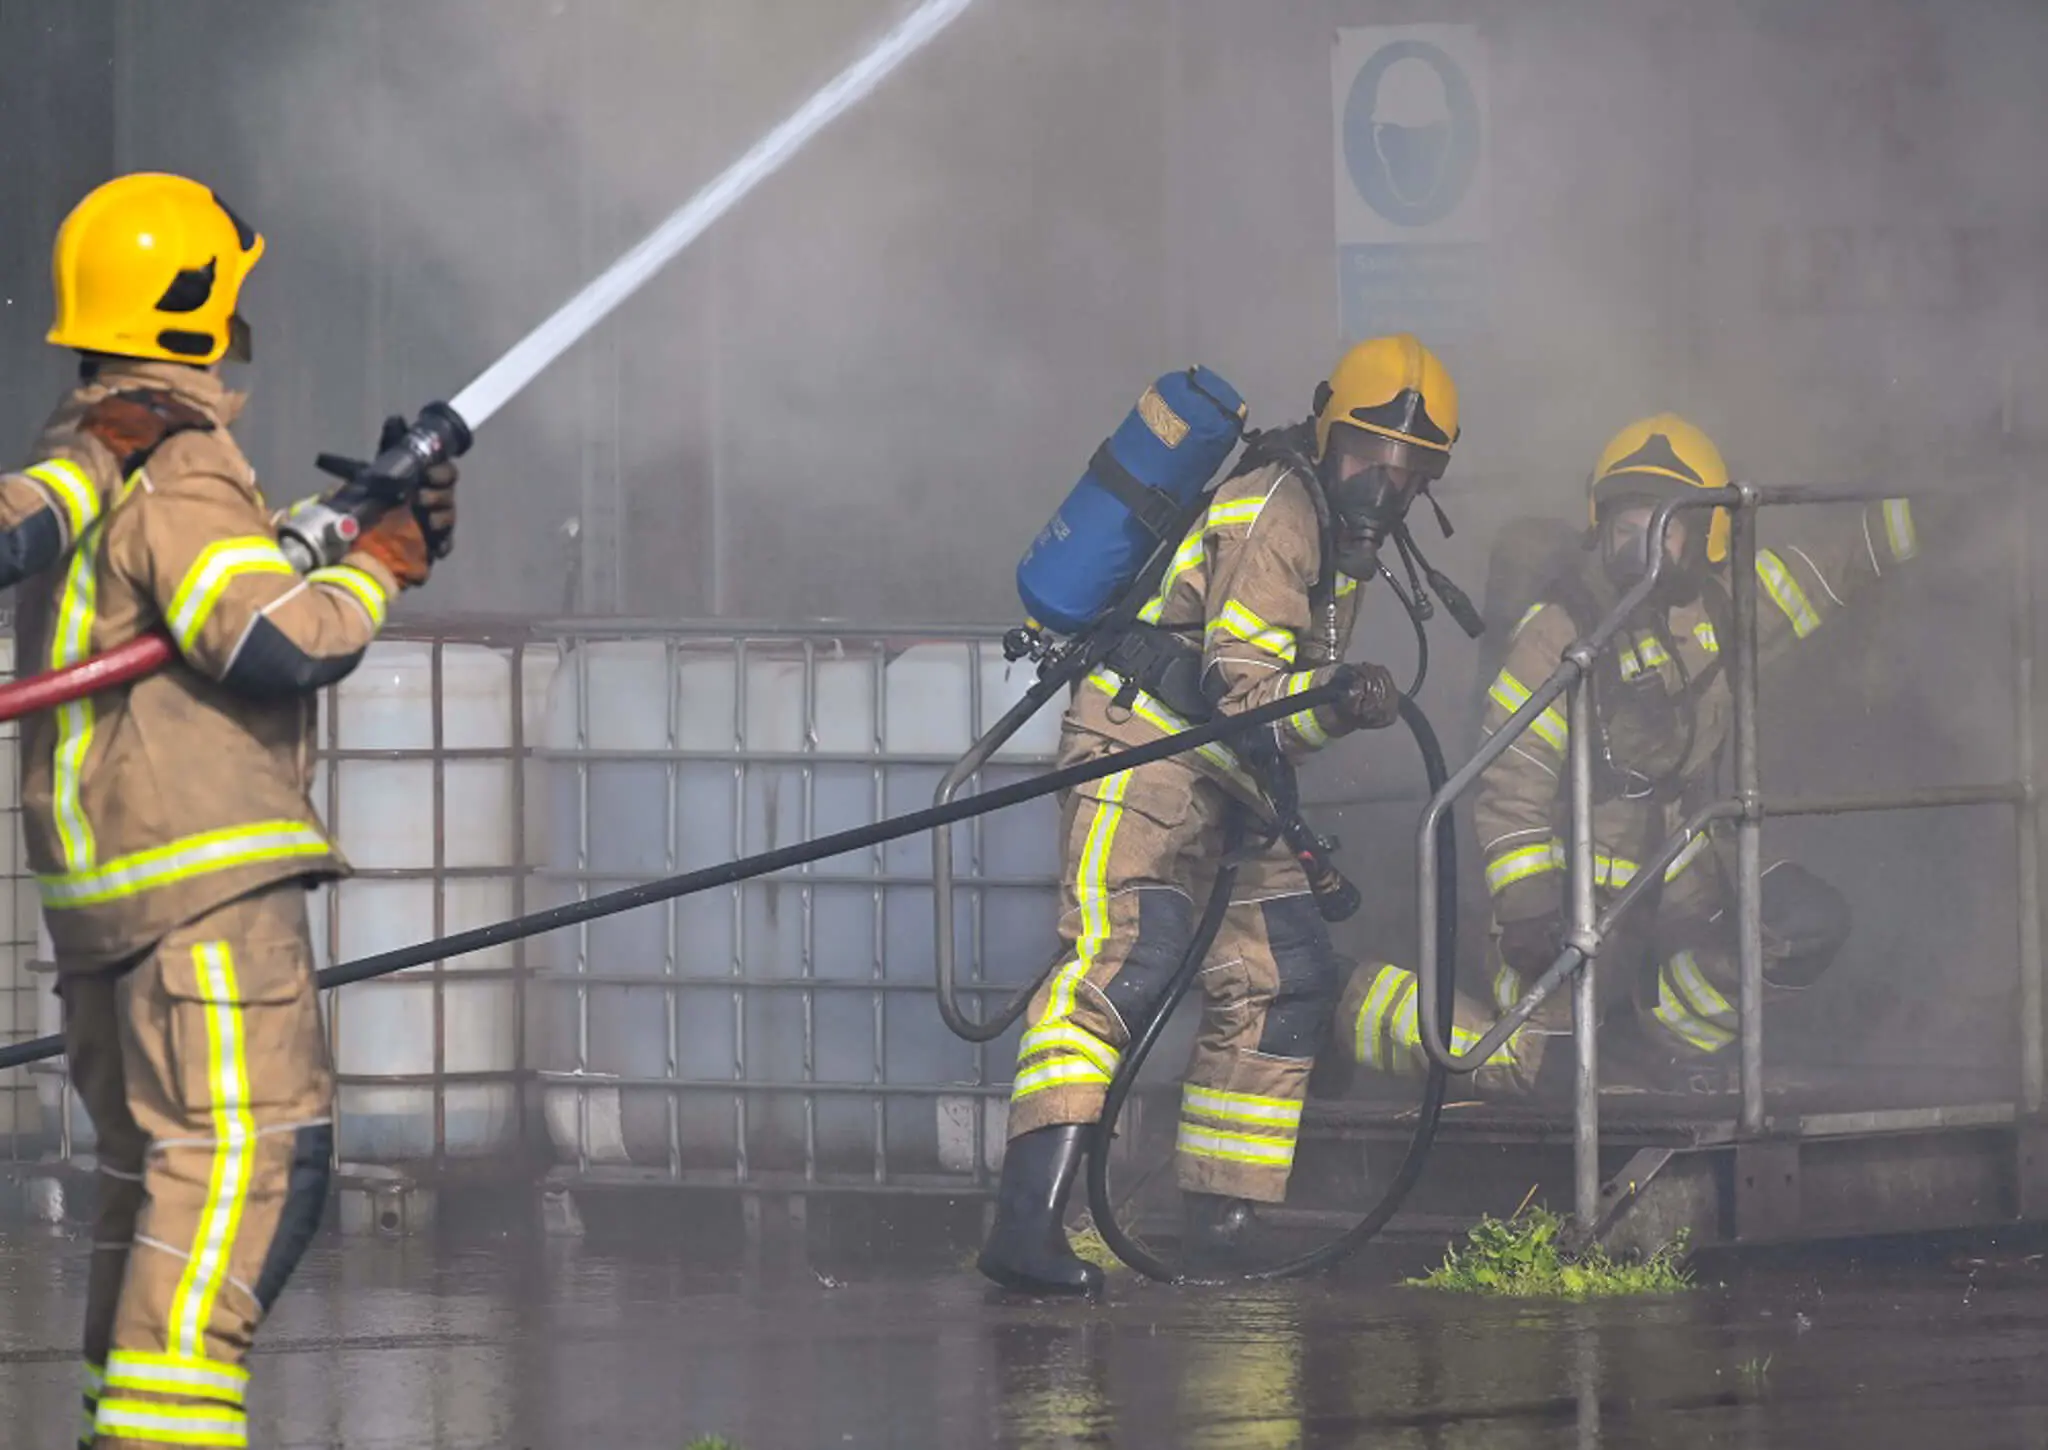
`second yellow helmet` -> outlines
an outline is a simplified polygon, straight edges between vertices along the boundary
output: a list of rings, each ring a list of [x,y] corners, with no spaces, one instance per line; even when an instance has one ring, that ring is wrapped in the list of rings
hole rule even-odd
[[[1326,456],[1333,428],[1348,425],[1418,449],[1417,463],[1433,475],[1439,474],[1460,431],[1458,391],[1446,367],[1414,335],[1404,333],[1372,338],[1351,348],[1333,370],[1318,399],[1316,426],[1317,459]]]
[[[264,252],[264,240],[203,185],[180,176],[138,172],[102,184],[80,201],[60,227],[53,254],[54,320],[46,341],[82,351],[206,365],[226,356],[236,329],[236,305],[244,280]]]
[[[1679,415],[1666,412],[1635,420],[1619,431],[1603,449],[1589,485],[1589,517],[1596,524],[1602,504],[1619,499],[1665,499],[1688,489],[1721,489],[1729,486],[1729,473],[1719,450],[1703,431]],[[1707,536],[1706,560],[1719,564],[1728,557],[1730,526],[1728,511],[1714,509]]]

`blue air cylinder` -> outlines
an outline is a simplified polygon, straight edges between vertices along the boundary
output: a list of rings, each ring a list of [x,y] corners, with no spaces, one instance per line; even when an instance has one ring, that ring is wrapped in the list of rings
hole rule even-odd
[[[1017,566],[1019,595],[1032,622],[1066,636],[1080,633],[1109,610],[1132,584],[1149,556],[1235,449],[1242,434],[1248,408],[1236,390],[1216,373],[1199,366],[1159,377],[1104,445]]]

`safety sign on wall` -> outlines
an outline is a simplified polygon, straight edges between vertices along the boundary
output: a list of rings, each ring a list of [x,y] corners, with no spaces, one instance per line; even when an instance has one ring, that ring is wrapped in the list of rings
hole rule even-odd
[[[1409,330],[1429,339],[1470,334],[1481,325],[1489,217],[1488,107],[1483,47],[1476,27],[1434,24],[1339,29],[1333,56],[1337,249],[1343,328],[1346,342],[1388,331]]]

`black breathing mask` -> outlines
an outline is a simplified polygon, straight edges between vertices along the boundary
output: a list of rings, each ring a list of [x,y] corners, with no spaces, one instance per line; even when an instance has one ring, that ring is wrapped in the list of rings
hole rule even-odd
[[[1337,559],[1341,571],[1354,578],[1371,579],[1379,570],[1379,552],[1391,533],[1403,524],[1413,493],[1410,477],[1385,464],[1375,462],[1339,482],[1325,480],[1339,532]]]
[[[1622,499],[1602,508],[1592,543],[1600,552],[1603,569],[1612,586],[1624,593],[1639,583],[1650,570],[1655,545],[1649,521],[1654,517],[1655,500]],[[1686,541],[1677,556],[1667,559],[1648,603],[1669,608],[1689,603],[1700,595],[1706,575],[1705,528],[1688,522]],[[1632,519],[1625,524],[1616,516],[1636,509],[1650,514],[1637,527]]]

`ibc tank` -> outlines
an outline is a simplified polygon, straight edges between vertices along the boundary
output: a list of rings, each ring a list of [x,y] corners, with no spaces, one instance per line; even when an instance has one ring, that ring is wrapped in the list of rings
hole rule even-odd
[[[808,890],[799,874],[657,905],[557,934],[534,999],[549,1132],[562,1161],[625,1162],[730,1177],[743,1160],[748,1171],[878,1175],[878,1134],[890,1176],[941,1171],[937,1094],[885,1096],[860,1090],[878,1083],[930,1086],[978,1082],[975,1049],[947,1033],[932,1001],[930,850],[923,836],[816,864]],[[993,640],[929,639],[913,643],[828,639],[595,639],[566,648],[548,698],[552,899],[573,899],[580,870],[592,893],[847,829],[928,805],[942,772],[1031,682],[1028,667],[1009,667]],[[983,828],[981,873],[1017,884],[988,889],[982,926],[990,980],[1013,981],[1042,965],[1053,944],[1056,806],[1044,800],[990,817]],[[985,776],[991,786],[1028,773],[1055,750],[1060,711],[1049,706],[1006,748]],[[744,1094],[706,1086],[672,1095],[649,1080],[753,1084]],[[972,961],[972,918],[963,888],[962,962]],[[959,831],[960,873],[970,877],[972,831]],[[997,1045],[987,1059],[1006,1078],[1009,1056]],[[578,967],[595,978],[579,1002]],[[675,977],[673,1028],[664,976]]]
[[[512,662],[508,650],[480,645],[385,641],[372,645],[362,665],[330,695],[337,790],[329,793],[324,769],[316,773],[313,801],[359,875],[311,898],[316,957],[322,967],[512,917],[520,844],[514,810]],[[515,966],[515,949],[509,946],[446,961],[437,1065],[435,997],[431,966],[352,986],[325,997],[338,1074],[338,1156],[355,1161],[400,1161],[432,1157],[435,1150],[435,1074],[494,1076],[443,1084],[445,1151],[452,1157],[511,1151],[517,1139],[518,993],[510,977],[464,978]],[[442,839],[442,920],[436,921],[436,762],[424,754],[434,749],[434,654],[440,651]],[[361,758],[371,752],[407,752],[409,758]],[[467,751],[503,753],[463,758]]]

